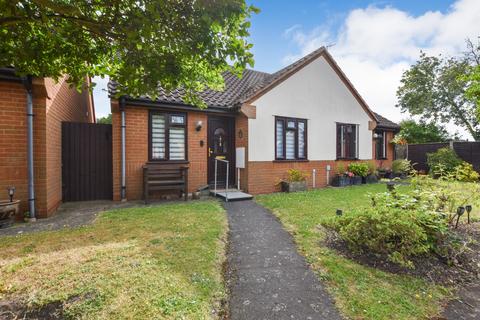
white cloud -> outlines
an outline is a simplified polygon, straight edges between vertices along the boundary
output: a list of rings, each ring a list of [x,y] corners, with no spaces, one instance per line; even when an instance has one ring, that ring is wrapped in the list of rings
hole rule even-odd
[[[401,114],[399,109],[394,107],[396,103],[396,91],[402,74],[418,57],[421,49],[428,54],[457,54],[465,50],[465,38],[477,38],[480,34],[480,0],[457,0],[446,13],[435,11],[430,11],[418,16],[414,16],[404,11],[391,7],[381,7],[371,6],[350,11],[337,31],[333,31],[328,25],[321,25],[307,32],[297,25],[289,29],[284,35],[299,47],[299,52],[285,56],[283,62],[287,64],[323,45],[336,44],[329,50],[349,78],[372,108],[385,116],[397,121],[407,116]]]

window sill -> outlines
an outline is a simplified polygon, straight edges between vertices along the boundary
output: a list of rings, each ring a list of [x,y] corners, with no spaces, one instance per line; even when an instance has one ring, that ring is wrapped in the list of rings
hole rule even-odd
[[[307,159],[291,159],[285,160],[277,159],[272,161],[275,163],[281,163],[298,162],[309,162],[309,160]]]
[[[383,157],[381,158],[377,158],[374,160],[388,160],[388,158],[387,157]]]
[[[359,158],[336,158],[336,161],[354,161],[359,160]]]

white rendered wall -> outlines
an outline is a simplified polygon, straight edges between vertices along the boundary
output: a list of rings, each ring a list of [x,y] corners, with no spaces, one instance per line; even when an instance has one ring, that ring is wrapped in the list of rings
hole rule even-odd
[[[274,116],[281,116],[308,119],[308,160],[336,160],[336,122],[359,124],[359,159],[372,159],[372,132],[368,130],[368,123],[371,119],[323,56],[315,60],[259,98],[251,104],[256,106],[256,119],[249,119],[248,125],[249,133],[249,161],[271,161],[275,159]]]

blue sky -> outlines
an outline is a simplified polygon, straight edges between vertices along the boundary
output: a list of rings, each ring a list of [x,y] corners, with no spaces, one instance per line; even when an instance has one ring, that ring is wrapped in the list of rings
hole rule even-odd
[[[395,105],[396,101],[395,93],[403,71],[417,59],[420,50],[433,54],[457,54],[463,51],[466,37],[475,38],[480,35],[480,0],[430,1],[407,0],[401,1],[353,1],[275,0],[246,0],[261,10],[252,20],[250,41],[254,44],[255,70],[273,72],[303,56],[322,45],[333,45],[329,50],[372,109],[396,121],[406,118]],[[105,93],[106,80],[98,81],[98,87],[95,91],[97,117],[109,114],[109,103]],[[453,126],[448,126],[451,131],[458,130]]]

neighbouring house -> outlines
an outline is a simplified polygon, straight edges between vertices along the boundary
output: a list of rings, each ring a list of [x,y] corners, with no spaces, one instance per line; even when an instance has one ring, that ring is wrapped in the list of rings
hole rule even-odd
[[[37,218],[47,217],[53,214],[62,201],[62,146],[61,141],[62,129],[62,122],[66,121],[95,123],[93,97],[87,89],[80,94],[75,88],[71,88],[64,77],[57,82],[49,78],[33,77],[18,77],[13,68],[0,68],[0,200],[8,200],[7,188],[12,186],[16,188],[15,199],[21,199],[21,214],[31,210],[29,199],[33,206]],[[29,197],[29,176],[28,143],[29,116],[32,122],[33,137],[32,144],[33,149],[32,160],[34,200]],[[32,99],[32,113],[28,111],[28,98]]]
[[[322,47],[290,65],[272,74],[246,69],[241,78],[225,73],[225,91],[207,90],[198,94],[208,105],[207,109],[201,110],[183,102],[181,88],[170,93],[160,88],[158,97],[155,101],[145,97],[125,97],[115,98],[118,84],[112,81],[108,84],[111,99],[113,142],[113,195],[116,200],[122,199],[122,180],[126,199],[140,199],[142,195],[142,167],[147,163],[182,164],[189,167],[188,192],[194,192],[200,187],[213,184],[215,175],[215,158],[230,160],[229,180],[232,187],[240,180],[241,189],[252,194],[270,193],[278,190],[278,183],[290,168],[304,170],[309,174],[308,183],[311,188],[315,177],[315,187],[327,186],[327,168],[331,168],[328,176],[332,179],[338,164],[352,161],[377,159],[380,166],[390,167],[393,156],[393,149],[390,142],[399,127],[371,110],[326,49]],[[236,149],[244,147],[245,166],[238,171],[236,167]],[[226,181],[226,171],[218,164],[217,178],[220,184]],[[125,139],[122,144],[122,113],[125,121],[124,131]],[[124,159],[122,171],[122,154]]]

